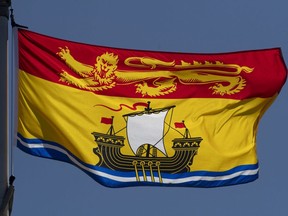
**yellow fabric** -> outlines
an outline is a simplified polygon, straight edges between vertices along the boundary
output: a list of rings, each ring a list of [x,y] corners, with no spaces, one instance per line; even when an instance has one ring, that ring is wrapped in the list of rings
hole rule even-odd
[[[19,71],[19,113],[18,132],[27,138],[40,138],[60,144],[85,163],[95,165],[98,161],[97,155],[92,152],[97,145],[91,133],[95,131],[106,133],[110,126],[101,123],[101,118],[114,116],[114,126],[116,131],[125,127],[125,121],[122,116],[133,111],[124,107],[120,112],[116,112],[99,105],[104,103],[107,107],[118,109],[120,104],[132,105],[137,102],[147,102],[147,99],[139,98],[128,98],[103,96],[87,91],[80,90],[72,87],[57,84],[38,78],[23,71]],[[185,118],[185,125],[190,131],[192,137],[203,137],[198,153],[195,157],[191,171],[201,170],[210,171],[224,171],[240,165],[251,164],[257,163],[256,148],[256,135],[258,122],[261,116],[273,101],[276,96],[269,98],[254,98],[242,100],[211,98],[171,99],[149,99],[153,108],[158,108],[167,106],[176,105],[173,114],[172,122],[180,122]],[[175,152],[172,148],[172,139],[179,137],[179,132],[171,130],[164,140],[165,146],[168,156],[172,156]],[[125,145],[121,150],[123,154],[133,155],[126,138]],[[125,129],[118,134],[126,137]],[[142,111],[144,107],[138,107],[137,111]]]

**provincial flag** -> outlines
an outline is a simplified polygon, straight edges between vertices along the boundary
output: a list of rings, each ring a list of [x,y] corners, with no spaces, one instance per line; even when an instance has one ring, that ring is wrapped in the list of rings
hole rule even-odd
[[[149,185],[204,187],[217,187],[251,182],[258,178],[259,165],[256,152],[256,143],[257,127],[262,116],[278,95],[286,79],[287,71],[279,48],[211,54],[201,54],[131,50],[92,45],[64,40],[21,29],[18,33],[19,63],[18,125],[17,146],[27,153],[38,156],[68,162],[78,167],[102,185],[114,187]],[[185,128],[185,136],[174,128]],[[104,116],[114,116],[110,119]]]

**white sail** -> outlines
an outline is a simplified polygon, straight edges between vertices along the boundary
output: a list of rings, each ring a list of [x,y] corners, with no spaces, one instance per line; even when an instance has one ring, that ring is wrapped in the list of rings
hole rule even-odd
[[[166,115],[168,111],[169,110],[165,110],[158,113],[143,114],[141,115],[128,116],[127,123],[127,134],[129,143],[134,153],[136,154],[137,150],[141,145],[146,144],[150,144],[157,148],[165,154],[167,154],[166,153],[163,141],[164,127],[164,123]]]

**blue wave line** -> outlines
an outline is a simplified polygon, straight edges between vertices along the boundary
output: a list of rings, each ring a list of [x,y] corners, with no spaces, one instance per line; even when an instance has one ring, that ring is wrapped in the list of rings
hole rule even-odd
[[[221,180],[202,180],[192,181],[181,183],[171,183],[163,184],[165,183],[145,182],[134,182],[137,180],[127,180],[127,182],[123,181],[115,180],[117,177],[122,178],[127,178],[127,179],[135,177],[135,172],[126,172],[116,171],[101,167],[85,163],[75,156],[66,148],[54,142],[44,140],[40,139],[28,139],[24,137],[18,132],[18,139],[17,144],[18,148],[27,153],[32,155],[61,161],[69,163],[75,165],[99,183],[105,186],[110,187],[146,186],[155,185],[162,186],[166,186],[203,187],[212,187],[225,186],[245,183],[253,181],[258,178],[258,170],[255,174],[249,175],[240,175],[229,179]],[[241,165],[226,171],[218,172],[204,171],[196,171],[176,174],[162,173],[161,172],[162,178],[169,179],[172,181],[180,178],[183,179],[191,177],[216,177],[214,178],[225,176],[232,175],[236,173],[241,172],[249,171],[258,169],[258,163],[254,164],[248,165]],[[33,144],[40,145],[42,144],[47,146],[45,147],[38,147],[30,148],[24,145],[27,144]],[[105,177],[103,173],[107,174],[110,177]],[[141,172],[137,173],[141,176],[144,174]],[[158,177],[156,173],[155,177]]]

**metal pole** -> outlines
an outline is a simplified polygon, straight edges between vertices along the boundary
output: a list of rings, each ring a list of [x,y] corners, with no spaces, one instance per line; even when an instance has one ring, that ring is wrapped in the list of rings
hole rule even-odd
[[[4,201],[4,198],[7,192],[8,188],[8,144],[7,139],[8,141],[8,130],[7,126],[8,112],[7,108],[8,100],[7,102],[8,88],[8,83],[7,85],[8,80],[7,76],[8,66],[8,48],[7,50],[8,44],[8,28],[9,12],[9,8],[11,4],[11,0],[0,0],[0,207]],[[8,208],[4,211],[3,216],[8,216],[9,212]]]

